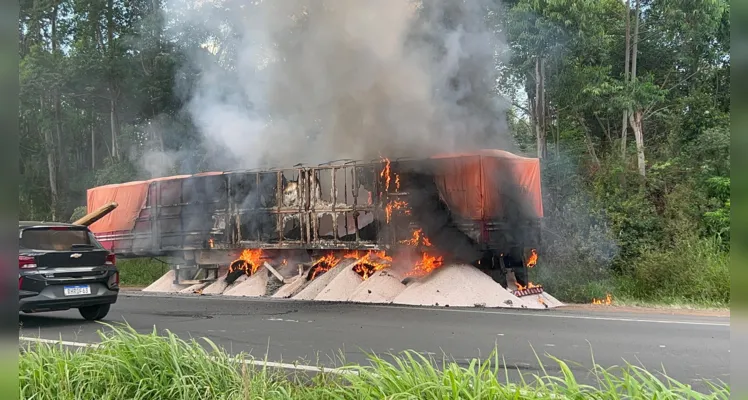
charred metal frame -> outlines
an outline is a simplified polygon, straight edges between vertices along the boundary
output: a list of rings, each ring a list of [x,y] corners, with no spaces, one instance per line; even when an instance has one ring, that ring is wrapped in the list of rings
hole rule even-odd
[[[219,261],[204,262],[194,259],[202,254],[235,253],[239,249],[247,248],[273,250],[305,250],[310,252],[328,250],[387,250],[410,238],[417,225],[401,210],[394,209],[389,223],[385,222],[387,205],[396,200],[408,201],[410,194],[407,187],[396,189],[396,174],[425,160],[401,159],[389,162],[392,182],[386,191],[383,173],[388,162],[384,160],[362,161],[340,160],[315,166],[298,165],[292,168],[231,171],[216,175],[191,176],[187,178],[152,182],[148,190],[147,201],[132,231],[97,235],[100,241],[116,241],[115,252],[124,257],[159,256],[179,256],[188,264],[219,264]],[[500,221],[457,220],[458,227],[486,248],[497,250],[513,246],[538,248],[540,243],[540,221],[530,222],[538,225],[527,231],[530,235],[508,242],[502,233],[509,229]],[[284,190],[291,181],[297,182],[295,204],[284,205]],[[330,219],[332,235],[326,236],[320,232],[323,219]],[[364,227],[359,226],[359,216],[369,214],[372,221]],[[369,198],[362,202],[359,195],[363,186],[369,193]],[[288,229],[289,221],[292,228],[290,238]],[[341,237],[340,228],[346,233]],[[319,190],[321,197],[314,196]]]

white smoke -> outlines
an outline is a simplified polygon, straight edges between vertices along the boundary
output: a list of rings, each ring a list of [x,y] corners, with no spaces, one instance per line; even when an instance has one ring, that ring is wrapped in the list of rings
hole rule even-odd
[[[214,55],[212,62],[205,62],[204,55],[194,62],[201,76],[192,89],[187,110],[202,133],[209,150],[234,168],[250,168],[264,165],[289,166],[300,162],[316,163],[345,158],[369,160],[380,157],[420,156],[479,148],[511,148],[504,112],[508,106],[495,93],[497,55],[506,48],[488,22],[497,11],[491,0],[430,0],[424,4],[408,0],[292,0],[276,1],[267,0],[241,5],[229,1],[206,3],[190,9],[175,3],[167,8],[179,16],[176,30],[200,25],[213,40],[207,46]]]

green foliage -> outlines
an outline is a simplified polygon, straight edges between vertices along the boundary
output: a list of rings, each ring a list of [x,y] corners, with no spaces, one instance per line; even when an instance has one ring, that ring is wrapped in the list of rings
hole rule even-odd
[[[138,172],[133,163],[127,160],[110,159],[105,160],[105,165],[95,172],[95,185],[97,186],[118,183],[122,183],[134,180],[137,178]]]
[[[85,206],[80,206],[75,208],[69,220],[71,223],[81,218],[87,214],[87,207]]]
[[[120,281],[122,286],[127,287],[144,287],[149,285],[165,274],[169,268],[167,264],[156,259],[140,258],[135,259],[119,259],[117,265],[120,275]]]
[[[208,339],[184,341],[167,330],[163,336],[156,331],[143,335],[128,327],[110,326],[112,332],[100,333],[101,341],[96,348],[71,350],[61,345],[37,344],[24,348],[20,356],[18,371],[20,399],[155,399],[376,399],[573,399],[592,398],[606,400],[641,398],[654,399],[703,399],[726,400],[730,395],[730,386],[723,382],[708,383],[705,393],[695,391],[687,384],[624,362],[621,366],[608,368],[595,365],[587,376],[595,385],[582,384],[563,360],[547,355],[548,362],[558,369],[559,373],[550,375],[540,358],[541,373],[524,375],[520,383],[501,383],[507,373],[496,350],[484,360],[474,359],[464,366],[453,360],[427,358],[410,350],[386,358],[370,354],[368,366],[353,365],[337,369],[338,373],[322,373],[313,379],[293,378],[283,371],[271,369],[261,360],[255,360],[242,354],[233,358]]]
[[[630,272],[620,278],[619,296],[642,300],[686,304],[691,303],[722,307],[730,304],[730,293],[729,254],[722,249],[721,243],[715,240],[692,238],[677,241],[673,247],[668,249],[654,248],[648,249],[633,265]]]

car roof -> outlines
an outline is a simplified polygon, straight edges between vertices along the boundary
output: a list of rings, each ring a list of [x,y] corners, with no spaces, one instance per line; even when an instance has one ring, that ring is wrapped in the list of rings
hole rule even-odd
[[[19,229],[34,227],[80,227],[87,228],[86,226],[67,223],[56,222],[34,221],[19,221]]]

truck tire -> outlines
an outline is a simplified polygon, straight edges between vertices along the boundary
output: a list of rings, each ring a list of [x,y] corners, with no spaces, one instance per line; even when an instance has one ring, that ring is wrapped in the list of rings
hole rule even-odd
[[[97,321],[101,320],[106,317],[106,316],[110,310],[111,304],[99,304],[101,305],[89,306],[79,308],[79,312],[83,318],[89,321]]]

